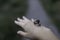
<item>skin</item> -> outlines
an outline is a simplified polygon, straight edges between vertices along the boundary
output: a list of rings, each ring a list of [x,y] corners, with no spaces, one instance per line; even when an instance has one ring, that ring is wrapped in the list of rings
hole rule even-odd
[[[47,28],[44,26],[39,26],[38,28],[38,25],[35,25],[34,22],[36,20],[32,19],[30,20],[23,16],[23,19],[17,18],[17,22],[16,20],[14,21],[15,23],[16,24],[22,27],[26,32],[20,31],[16,32],[19,34],[25,37],[31,38],[37,38],[37,40],[39,39],[40,40],[59,40],[57,36],[50,30],[52,29]],[[35,40],[36,39],[34,39],[34,40]]]

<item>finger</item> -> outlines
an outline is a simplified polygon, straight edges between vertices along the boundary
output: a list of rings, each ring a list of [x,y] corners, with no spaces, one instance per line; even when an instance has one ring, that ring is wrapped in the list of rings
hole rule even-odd
[[[23,27],[24,25],[24,23],[23,22],[15,21],[14,20],[15,24],[16,24]]]
[[[30,20],[28,19],[27,19],[24,15],[23,18],[25,20]]]
[[[35,21],[32,17],[31,21],[34,22]]]
[[[19,34],[23,36],[26,36],[28,33],[22,31],[18,31],[17,34]]]
[[[19,21],[24,21],[22,19],[18,18],[16,19]]]
[[[19,24],[19,22],[15,20],[14,22],[15,24]]]

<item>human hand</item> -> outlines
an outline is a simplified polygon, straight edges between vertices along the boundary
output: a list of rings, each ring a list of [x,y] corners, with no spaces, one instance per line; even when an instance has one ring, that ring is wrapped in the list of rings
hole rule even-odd
[[[35,26],[34,21],[36,20],[32,19],[30,20],[23,16],[23,19],[17,18],[17,22],[16,20],[15,23],[23,28],[26,32],[20,31],[16,32],[19,34],[24,36],[25,37],[36,38],[44,40],[58,40],[58,39],[49,28],[42,26],[38,27],[36,24]]]

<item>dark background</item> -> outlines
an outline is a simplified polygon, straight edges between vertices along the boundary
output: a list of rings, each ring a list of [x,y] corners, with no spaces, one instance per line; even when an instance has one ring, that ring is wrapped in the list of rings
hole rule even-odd
[[[21,17],[25,15],[27,11],[28,5],[27,0],[0,0],[0,40],[21,40],[22,38],[23,37],[19,35],[18,36],[16,32],[19,30],[24,30],[18,26],[14,23],[14,19],[15,21],[17,17]],[[60,0],[39,0],[41,1],[43,5],[45,10],[47,11],[45,12],[49,12],[47,13],[49,17],[50,16],[52,21],[53,21],[56,26],[58,29],[59,32],[60,30]]]

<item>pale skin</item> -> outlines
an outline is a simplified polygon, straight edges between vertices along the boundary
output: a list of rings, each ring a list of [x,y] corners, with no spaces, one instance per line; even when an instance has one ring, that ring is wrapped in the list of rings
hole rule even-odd
[[[15,23],[16,24],[22,27],[26,32],[20,31],[17,32],[17,34],[19,34],[25,37],[35,38],[39,38],[37,39],[41,40],[39,39],[44,40],[59,40],[57,36],[51,31],[52,30],[43,26],[38,27],[38,26],[33,23],[34,21],[34,19],[29,20],[29,19],[23,16],[23,19],[17,18],[17,22],[16,20],[14,21]]]

